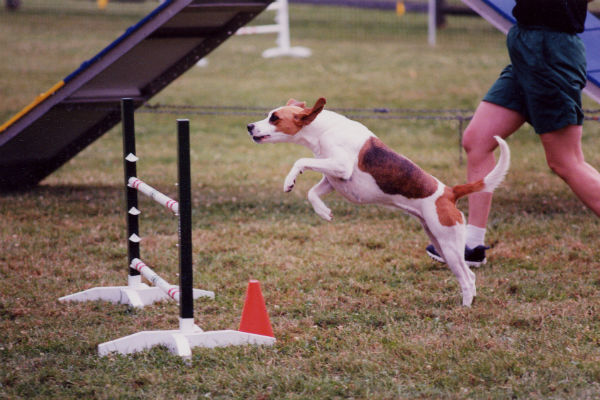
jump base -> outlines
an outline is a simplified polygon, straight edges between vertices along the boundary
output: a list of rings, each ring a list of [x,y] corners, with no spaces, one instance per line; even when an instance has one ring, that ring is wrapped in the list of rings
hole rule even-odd
[[[60,302],[74,301],[79,302],[100,300],[120,304],[127,304],[133,307],[140,308],[154,303],[160,301],[171,299],[166,293],[159,288],[151,286],[142,283],[134,286],[97,287],[59,298]],[[214,292],[198,289],[193,289],[193,298],[208,297],[214,299],[215,295]]]
[[[271,48],[263,51],[262,56],[264,58],[289,57],[298,58],[305,58],[310,57],[312,53],[310,49],[303,47],[296,46],[298,47],[293,47],[287,48],[281,47]]]
[[[265,345],[270,346],[274,344],[276,339],[272,337],[231,330],[226,330],[205,332],[196,326],[196,329],[190,332],[179,330],[147,331],[143,331],[98,345],[98,352],[100,356],[105,356],[114,352],[121,354],[129,354],[146,350],[155,346],[163,345],[172,353],[187,359],[191,358],[191,351],[193,347],[203,347],[208,348],[223,347],[235,345]]]

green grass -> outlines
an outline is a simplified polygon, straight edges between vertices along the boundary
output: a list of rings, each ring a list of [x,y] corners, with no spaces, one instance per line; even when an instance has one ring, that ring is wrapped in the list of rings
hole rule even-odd
[[[283,179],[296,158],[309,155],[305,149],[287,145],[254,145],[247,136],[244,125],[260,117],[181,115],[137,113],[139,176],[165,192],[176,196],[175,117],[190,117],[192,129],[195,287],[216,291],[216,299],[195,302],[196,323],[206,330],[237,329],[248,278],[260,280],[278,343],[270,348],[195,349],[189,365],[160,347],[132,356],[97,357],[97,344],[140,331],[177,328],[177,304],[163,303],[139,310],[105,303],[61,304],[58,297],[91,287],[126,284],[125,224],[120,131],[115,128],[30,192],[0,194],[0,398],[313,399],[470,398],[594,399],[600,395],[600,285],[597,240],[600,223],[546,167],[538,138],[526,127],[509,139],[513,157],[507,182],[496,192],[488,237],[493,246],[487,265],[477,270],[478,294],[472,309],[461,308],[458,284],[449,271],[425,257],[426,238],[417,222],[404,214],[376,207],[356,207],[334,194],[325,198],[335,214],[330,224],[316,216],[304,196],[320,176],[309,171],[300,177],[292,194],[282,194]],[[502,37],[481,20],[452,17],[434,49],[427,46],[425,18],[374,12],[292,6],[292,44],[312,48],[312,58],[263,60],[259,53],[275,44],[272,36],[234,37],[210,56],[207,68],[193,68],[152,101],[160,103],[273,107],[293,97],[310,101],[325,95],[330,107],[474,108],[507,60]],[[151,4],[113,6],[101,14],[91,2],[78,2],[59,10],[32,0],[19,14],[0,13],[0,119],[6,119],[102,48],[140,17]],[[458,162],[456,121],[365,120],[366,124],[385,141],[449,184],[464,182],[465,170]],[[177,282],[177,223],[148,200],[141,199],[142,255],[168,281]],[[584,140],[586,156],[591,165],[600,166],[599,123],[587,122]],[[588,109],[598,106],[586,100]]]

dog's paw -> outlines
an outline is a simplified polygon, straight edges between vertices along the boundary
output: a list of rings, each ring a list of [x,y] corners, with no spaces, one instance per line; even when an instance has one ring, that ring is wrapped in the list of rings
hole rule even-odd
[[[327,207],[325,206],[321,206],[323,207],[315,207],[314,209],[317,214],[318,215],[325,220],[329,222],[332,221],[333,217],[332,211]]]
[[[283,191],[285,192],[289,192],[294,188],[296,179],[298,175],[298,173],[293,170],[287,175],[287,176],[284,182]]]
[[[465,307],[471,307],[474,298],[476,293],[475,293],[472,288],[471,290],[463,291],[462,297],[462,305]]]
[[[283,190],[285,192],[289,192],[293,189],[295,184],[295,180],[293,180],[290,182],[289,183],[287,179],[286,180],[284,183]]]

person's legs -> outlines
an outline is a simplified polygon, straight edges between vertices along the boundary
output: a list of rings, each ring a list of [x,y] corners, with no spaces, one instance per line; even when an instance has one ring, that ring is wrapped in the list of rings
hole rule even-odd
[[[596,214],[600,216],[600,173],[585,161],[581,145],[582,130],[582,126],[578,125],[570,125],[562,129],[549,133],[545,133],[540,136],[546,155],[547,162],[549,167],[566,182],[582,202]]]
[[[462,143],[467,155],[467,173],[469,182],[476,181],[485,177],[495,167],[495,158],[493,152],[497,145],[497,141],[492,137],[497,136],[504,138],[509,136],[523,125],[525,118],[518,112],[484,101],[478,107],[464,134]],[[485,230],[491,206],[492,193],[475,193],[470,195],[468,199],[469,207],[468,224]]]
[[[494,167],[496,162],[493,152],[497,145],[494,135],[505,138],[511,135],[525,122],[525,118],[519,113],[508,108],[503,107],[487,101],[482,101],[476,111],[463,136],[463,146],[467,153],[468,181],[472,182],[484,178]],[[492,193],[474,193],[469,196],[469,210],[468,223],[466,229],[466,237],[465,260],[469,266],[478,266],[486,262],[485,253],[486,248],[484,242],[487,219],[491,205]],[[438,261],[444,262],[443,257],[437,253],[433,245],[429,245],[426,250],[429,256]]]

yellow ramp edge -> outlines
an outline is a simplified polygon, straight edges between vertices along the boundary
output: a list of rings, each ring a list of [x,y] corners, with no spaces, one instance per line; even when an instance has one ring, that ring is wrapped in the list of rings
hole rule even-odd
[[[0,133],[1,133],[30,111],[56,92],[65,85],[65,81],[60,81],[53,86],[47,91],[37,96],[35,100],[31,103],[25,107],[6,122],[0,126]]]

